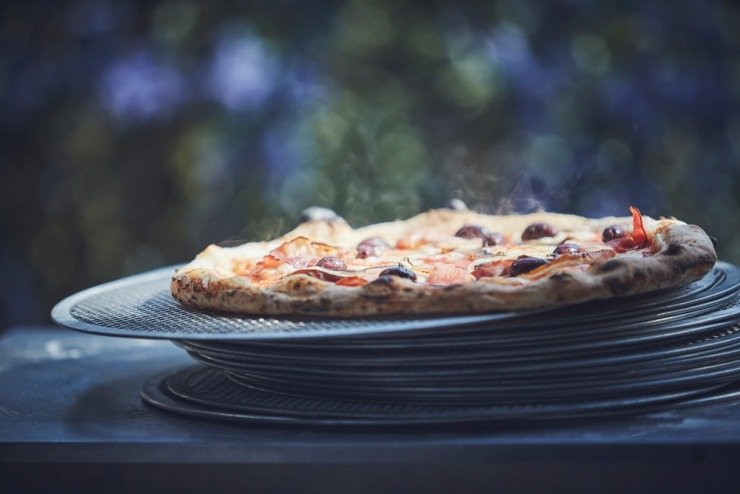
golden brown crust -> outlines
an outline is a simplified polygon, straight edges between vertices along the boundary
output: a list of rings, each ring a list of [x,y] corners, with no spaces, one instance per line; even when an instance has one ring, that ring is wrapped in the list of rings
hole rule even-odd
[[[365,237],[380,236],[394,243],[413,230],[455,229],[467,224],[477,224],[503,233],[513,240],[531,223],[542,221],[553,224],[563,232],[550,241],[559,242],[568,235],[586,237],[595,235],[613,223],[630,224],[629,218],[586,219],[582,217],[550,213],[504,216],[490,216],[467,211],[434,210],[406,220],[372,225],[354,230],[342,221],[305,223],[286,235],[269,242],[250,243],[233,248],[210,246],[191,263],[177,271],[172,280],[172,295],[183,304],[200,308],[248,314],[271,315],[299,314],[332,317],[403,314],[477,313],[505,310],[533,309],[641,293],[665,288],[682,286],[700,278],[710,270],[717,258],[710,239],[700,228],[672,219],[655,220],[645,217],[645,226],[652,239],[650,255],[643,251],[629,252],[588,261],[562,259],[544,268],[516,277],[490,277],[467,283],[442,286],[419,283],[397,277],[382,277],[363,286],[340,286],[303,273],[280,278],[270,284],[260,285],[232,271],[233,259],[242,256],[258,259],[283,243],[301,235],[331,245],[355,245]]]

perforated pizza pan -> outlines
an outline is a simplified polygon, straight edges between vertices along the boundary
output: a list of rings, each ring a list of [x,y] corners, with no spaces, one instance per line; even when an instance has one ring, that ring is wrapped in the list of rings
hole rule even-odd
[[[586,368],[555,368],[551,371],[539,372],[526,369],[471,366],[467,368],[436,369],[427,373],[419,372],[397,371],[355,372],[349,373],[327,372],[323,369],[311,372],[304,368],[286,366],[282,368],[240,366],[225,364],[195,356],[196,360],[211,366],[223,369],[246,382],[274,388],[309,390],[313,388],[338,391],[344,393],[383,393],[390,391],[397,393],[417,388],[474,397],[482,393],[530,393],[535,396],[552,390],[570,388],[581,390],[590,386],[593,392],[613,387],[630,388],[637,386],[663,386],[671,383],[680,384],[703,381],[739,377],[740,367],[736,363],[740,355],[740,346],[736,344],[723,348],[680,357],[658,358],[651,361],[609,366],[604,361],[590,371]]]
[[[169,282],[177,266],[171,266],[90,288],[64,299],[52,309],[52,317],[58,324],[81,331],[112,336],[160,339],[249,340],[261,340],[307,338],[320,338],[385,333],[412,330],[432,330],[438,328],[483,324],[520,317],[527,313],[513,312],[466,316],[442,317],[325,319],[302,317],[253,317],[192,310],[177,303],[170,294]]]
[[[365,345],[366,339],[357,338],[357,344],[337,346],[331,344],[333,340],[311,340],[311,344],[295,345],[266,345],[261,342],[235,343],[216,341],[178,340],[178,344],[189,350],[218,358],[234,358],[256,363],[267,361],[271,363],[290,362],[294,364],[304,363],[313,367],[325,365],[342,365],[355,366],[374,365],[381,361],[383,365],[434,365],[438,363],[451,364],[457,361],[466,365],[480,360],[501,361],[508,359],[532,361],[542,358],[570,358],[581,355],[591,356],[659,347],[676,342],[691,341],[710,336],[717,330],[725,328],[740,316],[740,299],[736,299],[732,305],[710,314],[685,319],[677,323],[645,328],[641,326],[581,329],[577,339],[572,336],[574,330],[557,327],[552,332],[557,338],[546,338],[540,333],[531,334],[523,329],[517,345],[509,345],[508,337],[497,330],[489,332],[486,336],[469,341],[464,335],[456,339],[451,337],[448,345],[429,345],[426,337],[406,338],[404,346],[375,344],[371,346]]]
[[[695,359],[696,367],[691,366],[692,362],[678,362],[662,367],[633,368],[622,373],[597,371],[591,374],[577,374],[537,376],[532,375],[498,376],[485,376],[469,379],[459,376],[455,379],[420,378],[416,379],[387,379],[381,382],[374,380],[310,379],[293,374],[280,377],[274,374],[263,375],[246,372],[227,372],[239,383],[262,389],[310,396],[357,397],[397,401],[422,401],[456,400],[464,403],[512,400],[541,402],[546,398],[585,397],[644,392],[655,390],[687,389],[699,386],[729,382],[740,378],[740,367],[736,363],[739,353],[738,348],[706,359]]]
[[[141,395],[145,402],[166,411],[203,418],[251,423],[305,426],[406,426],[436,424],[460,424],[481,423],[510,426],[518,424],[547,423],[651,412],[668,409],[718,403],[739,398],[740,389],[734,385],[716,386],[700,389],[613,400],[562,402],[515,406],[452,406],[372,403],[359,400],[347,401],[318,398],[302,398],[250,389],[231,382],[220,370],[193,366],[176,372],[166,372],[152,377],[144,385]]]
[[[651,346],[631,348],[599,354],[588,351],[562,353],[545,347],[540,349],[539,354],[531,353],[523,356],[515,351],[501,352],[494,348],[487,352],[477,351],[466,354],[454,353],[447,355],[441,352],[430,356],[411,348],[402,355],[388,356],[382,352],[366,353],[361,357],[356,354],[307,355],[297,352],[277,356],[269,355],[264,356],[250,352],[242,354],[233,352],[223,353],[211,351],[208,346],[190,342],[177,342],[192,355],[212,365],[233,369],[275,371],[286,369],[309,375],[323,375],[339,379],[360,378],[382,379],[387,376],[393,378],[402,375],[409,377],[418,376],[433,376],[436,380],[460,373],[483,375],[494,372],[500,375],[510,373],[540,375],[560,371],[572,370],[587,373],[603,368],[614,370],[621,370],[643,362],[666,362],[674,359],[683,361],[729,350],[740,345],[740,327],[721,328],[686,342],[673,343],[657,347]]]
[[[697,305],[721,296],[723,292],[737,288],[740,269],[725,263],[718,263],[714,270],[703,280],[692,286],[674,291],[673,296],[665,292],[571,307],[552,311],[504,312],[471,316],[337,319],[248,317],[190,310],[177,303],[169,294],[169,282],[176,266],[168,267],[108,283],[82,291],[63,300],[52,310],[52,317],[59,324],[81,331],[112,336],[164,339],[254,341],[303,341],[307,339],[321,339],[330,344],[340,338],[353,339],[359,336],[367,338],[380,336],[387,337],[442,334],[452,332],[461,336],[468,329],[474,332],[489,331],[500,326],[512,330],[518,327],[551,327],[553,323],[575,325],[578,320],[585,321],[602,318],[611,311],[615,314],[628,308],[639,313],[641,302],[652,313],[670,311],[671,300],[678,300],[679,307],[684,307],[687,300],[697,296]]]

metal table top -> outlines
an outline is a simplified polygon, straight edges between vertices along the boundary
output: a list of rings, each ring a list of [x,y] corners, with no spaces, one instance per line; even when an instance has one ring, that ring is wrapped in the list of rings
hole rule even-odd
[[[172,415],[148,407],[139,399],[139,388],[150,375],[192,362],[185,353],[170,342],[99,337],[48,327],[16,327],[4,332],[0,341],[0,492],[53,490],[63,484],[69,488],[126,492],[171,489],[194,493],[202,488],[236,491],[256,487],[265,492],[350,492],[375,492],[446,491],[489,492],[493,484],[510,491],[532,492],[545,491],[653,492],[657,488],[679,492],[695,488],[723,490],[740,486],[734,472],[740,459],[740,403],[660,413],[646,416],[508,430],[492,426],[385,429],[274,427],[212,422]]]

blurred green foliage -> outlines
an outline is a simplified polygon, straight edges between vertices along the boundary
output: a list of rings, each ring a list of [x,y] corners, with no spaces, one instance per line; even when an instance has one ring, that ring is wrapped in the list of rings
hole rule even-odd
[[[701,226],[718,238],[721,258],[740,263],[740,9],[735,2],[507,1],[458,3],[394,1],[306,2],[115,2],[88,0],[68,3],[44,2],[5,3],[0,9],[1,197],[0,267],[4,276],[0,323],[45,321],[51,304],[76,290],[130,273],[189,259],[208,243],[270,237],[291,228],[302,209],[313,204],[333,208],[355,225],[408,216],[457,196],[479,210],[524,212],[539,208],[594,216],[626,214],[629,203],[652,215],[673,215]]]

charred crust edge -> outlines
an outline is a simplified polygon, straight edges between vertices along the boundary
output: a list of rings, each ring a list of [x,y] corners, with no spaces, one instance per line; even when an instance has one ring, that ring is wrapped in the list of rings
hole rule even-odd
[[[684,249],[683,246],[677,243],[670,243],[663,253],[664,255],[671,256],[677,255],[683,252]]]
[[[629,284],[625,282],[626,281],[619,277],[609,277],[604,279],[605,284],[613,294],[618,296],[626,294],[629,290]]]
[[[599,271],[605,273],[613,271],[621,268],[625,266],[624,260],[616,259],[611,259],[603,264],[599,267]]]

